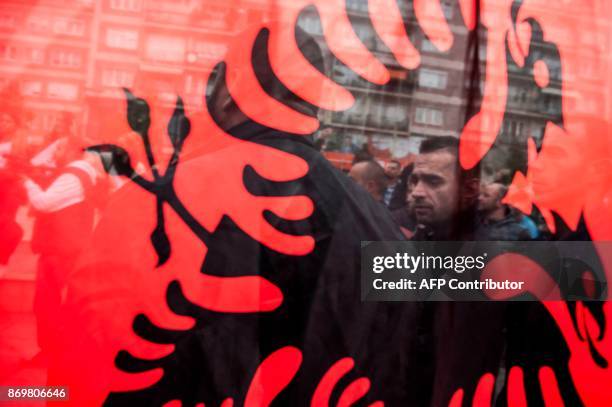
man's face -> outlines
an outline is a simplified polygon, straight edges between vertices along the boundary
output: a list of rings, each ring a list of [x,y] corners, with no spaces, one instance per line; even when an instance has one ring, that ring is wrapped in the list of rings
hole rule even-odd
[[[480,193],[478,199],[478,210],[485,213],[494,211],[500,204],[500,187],[495,184],[489,184],[481,186]]]
[[[393,162],[391,162],[386,165],[385,172],[388,177],[392,179],[396,178],[400,175],[401,171],[401,167],[399,163]]]
[[[323,138],[329,138],[333,133],[333,129],[328,127],[328,128],[323,129],[320,133],[320,137]]]
[[[426,225],[442,225],[448,222],[459,212],[459,184],[457,162],[457,157],[449,150],[440,150],[419,155],[415,162],[415,166],[410,178],[410,196],[417,222]]]
[[[411,185],[409,181],[407,185],[406,200],[406,205],[405,207],[408,212],[412,215],[414,214],[414,199],[412,194]]]

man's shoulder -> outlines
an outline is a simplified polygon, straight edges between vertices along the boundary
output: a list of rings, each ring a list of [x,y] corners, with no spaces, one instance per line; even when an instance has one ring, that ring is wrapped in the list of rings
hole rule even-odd
[[[490,240],[531,240],[531,236],[528,228],[515,216],[511,214],[500,220],[489,224],[483,228],[488,234],[487,238]]]

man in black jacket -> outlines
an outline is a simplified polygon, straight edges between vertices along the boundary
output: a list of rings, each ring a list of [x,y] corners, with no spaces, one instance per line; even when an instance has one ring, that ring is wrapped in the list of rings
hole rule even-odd
[[[242,405],[255,371],[265,358],[281,348],[290,346],[301,351],[303,359],[295,376],[275,398],[276,405],[310,405],[318,385],[332,366],[350,357],[355,365],[333,389],[329,389],[330,405],[336,405],[342,393],[352,381],[367,377],[370,389],[361,401],[367,405],[380,400],[391,406],[422,404],[419,400],[421,361],[416,351],[416,324],[421,308],[418,304],[361,302],[360,253],[362,241],[403,240],[403,235],[385,208],[324,158],[308,138],[273,130],[258,124],[246,117],[231,98],[225,84],[225,67],[219,66],[216,85],[207,102],[212,117],[225,132],[238,139],[279,150],[300,158],[308,164],[308,173],[297,180],[285,182],[272,182],[247,166],[243,175],[244,186],[253,195],[266,197],[307,196],[314,204],[313,214],[304,220],[286,220],[273,213],[264,213],[265,220],[274,228],[288,235],[313,237],[315,243],[312,252],[301,256],[281,253],[268,247],[248,234],[227,215],[211,233],[202,272],[216,277],[238,277],[246,274],[262,276],[282,290],[283,302],[275,311],[247,314],[215,312],[195,307],[176,286],[168,290],[168,300],[175,309],[183,309],[198,320],[196,327],[179,335],[170,335],[177,351],[148,367],[163,367],[165,374],[161,381],[142,392],[114,393],[107,399],[108,404],[162,404],[168,400],[179,399],[188,404],[220,405],[228,396],[233,397],[235,405]],[[316,110],[279,85],[270,71],[260,79],[265,90],[285,103],[305,113],[316,114]],[[134,328],[148,333],[146,339],[153,342],[168,341],[169,333],[157,328],[142,326],[137,321]],[[182,163],[181,172],[194,175],[192,187],[202,192],[197,173],[189,168],[209,157],[190,157]],[[316,57],[316,44],[307,40],[302,43],[298,34],[301,50],[312,59]],[[135,369],[143,361],[133,360],[122,365],[123,369]]]
[[[454,302],[426,303],[419,327],[423,335],[423,352],[434,362],[430,373],[433,384],[429,401],[431,406],[447,406],[455,390],[463,387],[465,400],[471,400],[480,377],[486,373],[497,374],[500,367],[504,345],[503,327],[506,307],[505,303]],[[451,137],[439,137],[426,140],[421,145],[410,180],[411,193],[417,224],[417,230],[413,240],[446,240],[451,241],[474,240],[477,234],[478,224],[476,213],[480,182],[478,168],[467,171],[460,169],[458,154],[458,140]]]

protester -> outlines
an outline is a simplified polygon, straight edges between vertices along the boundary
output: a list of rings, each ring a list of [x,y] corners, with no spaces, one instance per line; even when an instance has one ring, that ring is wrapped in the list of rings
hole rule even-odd
[[[422,405],[447,406],[455,388],[464,388],[466,401],[472,399],[474,389],[473,385],[485,371],[497,374],[501,365],[505,339],[502,330],[504,326],[505,303],[451,302],[430,303],[424,303],[424,311],[417,330],[422,333],[419,342],[423,344],[420,350],[432,366],[425,366],[420,373],[422,383],[433,383],[430,388],[430,397]],[[473,240],[477,233],[475,218],[480,180],[477,168],[467,171],[461,169],[458,157],[458,140],[452,137],[437,137],[423,141],[410,180],[410,198],[413,202],[415,217],[418,225],[413,240]]]
[[[516,216],[519,220],[520,224],[528,231],[530,239],[535,240],[540,239],[541,233],[535,221],[529,216],[522,214],[516,210],[510,209],[514,212],[516,212]]]
[[[382,202],[386,184],[385,172],[380,164],[373,160],[368,160],[355,163],[349,172],[349,177],[356,183],[362,187],[378,202]]]
[[[477,240],[498,240],[502,241],[515,240],[531,240],[531,235],[529,230],[525,227],[521,221],[522,215],[514,213],[508,206],[502,203],[502,198],[507,194],[507,187],[502,184],[493,182],[484,184],[481,188],[478,203],[479,218],[481,223],[478,230]]]
[[[312,215],[302,220],[291,218],[281,209],[265,214],[265,221],[224,216],[208,238],[203,227],[198,236],[208,241],[201,272],[211,276],[229,278],[259,275],[277,286],[282,293],[282,304],[275,311],[238,314],[215,312],[187,304],[203,322],[177,336],[176,352],[155,362],[171,377],[188,377],[192,379],[164,382],[144,391],[110,395],[109,404],[147,404],[184,394],[198,394],[206,405],[220,405],[227,396],[248,387],[252,373],[270,353],[284,346],[295,346],[303,355],[298,377],[281,393],[285,404],[291,404],[290,400],[310,400],[325,372],[338,361],[351,359],[355,366],[353,373],[367,375],[371,388],[364,400],[369,404],[381,399],[392,405],[406,405],[414,401],[420,389],[412,377],[421,365],[416,361],[414,328],[420,307],[416,304],[361,302],[360,253],[362,241],[403,240],[403,236],[387,210],[322,156],[310,140],[269,128],[250,120],[233,100],[225,84],[226,67],[221,65],[207,101],[208,110],[218,126],[230,136],[254,147],[288,153],[308,164],[308,173],[293,181],[274,182],[247,167],[239,180],[256,199],[274,199],[296,195],[310,198],[314,204]],[[213,168],[221,174],[225,171],[227,163],[221,159],[222,154],[193,154],[180,163],[183,174],[193,174],[192,182],[186,183],[179,194],[218,200],[219,205],[231,202],[235,197],[211,196],[199,177],[202,168]],[[316,243],[310,253],[299,255],[274,250],[261,242],[273,231],[298,236],[311,236]],[[376,200],[381,201],[385,178],[383,169],[374,162],[356,163],[352,174],[376,193]],[[259,78],[265,88],[279,100],[301,111],[306,111],[309,105],[295,97],[291,98],[287,89],[276,86],[272,71],[261,71]],[[299,30],[295,35],[301,50],[311,61],[323,62],[320,49],[312,37]],[[237,221],[261,222],[261,234],[252,231],[246,234]],[[176,291],[167,291],[170,304],[189,303]],[[164,329],[155,327],[147,338],[155,342],[164,340],[156,334]],[[250,203],[246,201],[239,203],[246,214]],[[262,52],[253,52],[254,58],[262,58]],[[263,47],[268,42],[255,42]]]
[[[410,178],[410,187],[416,220],[419,226],[415,240],[470,240],[474,237],[476,224],[474,218],[479,188],[478,170],[461,171],[458,160],[458,141],[451,137],[436,137],[424,141],[420,148],[420,154],[416,159],[413,171]]]
[[[392,194],[388,208],[392,211],[394,211],[405,207],[407,203],[407,199],[409,195],[408,191],[409,189],[409,179],[415,165],[411,163],[402,169],[401,173]]]
[[[315,148],[319,151],[324,151],[327,149],[329,141],[333,134],[333,129],[328,126],[322,126],[317,133],[314,138],[314,144]]]
[[[48,351],[54,340],[54,336],[61,334],[57,328],[59,321],[62,293],[67,277],[79,254],[87,245],[94,226],[94,189],[97,183],[100,165],[96,158],[82,152],[73,141],[63,137],[57,147],[52,161],[57,165],[49,181],[43,184],[30,178],[25,178],[24,185],[28,199],[35,212],[35,221],[31,245],[34,252],[40,254],[38,261],[34,309],[37,319],[37,332],[39,346],[43,352]]]
[[[407,175],[406,179],[399,184],[402,185],[401,190],[405,191],[404,206],[392,211],[392,215],[400,227],[406,238],[411,239],[414,235],[416,228],[416,220],[414,210],[414,203],[407,180]],[[413,165],[404,168],[402,176],[407,173],[408,177],[412,171]],[[406,170],[410,171],[408,174]],[[396,188],[396,194],[398,191]]]
[[[385,189],[383,197],[383,201],[387,207],[392,210],[397,208],[391,208],[392,199],[394,195],[394,192],[400,181],[400,177],[402,170],[401,163],[396,160],[391,160],[386,164],[384,172],[387,178],[387,185]]]

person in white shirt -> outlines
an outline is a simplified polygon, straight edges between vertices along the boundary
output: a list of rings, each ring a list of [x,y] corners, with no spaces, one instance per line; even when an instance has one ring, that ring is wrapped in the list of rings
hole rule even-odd
[[[52,181],[48,187],[44,188],[36,182],[29,178],[25,179],[24,184],[27,194],[30,203],[35,210],[46,213],[58,211],[62,209],[81,202],[85,199],[85,190],[81,178],[73,172],[78,170],[85,176],[89,178],[89,181],[92,185],[96,183],[97,172],[94,166],[97,163],[88,157],[84,157],[68,164],[66,168],[74,171],[61,171],[60,175]]]
[[[63,291],[70,273],[80,253],[86,248],[93,231],[96,205],[96,186],[99,182],[98,175],[102,173],[97,159],[64,140],[58,146],[54,160],[57,166],[52,177],[45,185],[27,177],[24,181],[24,185],[28,199],[36,215],[31,245],[33,252],[40,254],[38,261],[34,309],[37,319],[37,332],[38,342],[42,352],[49,352],[58,332],[56,326],[60,316]]]

